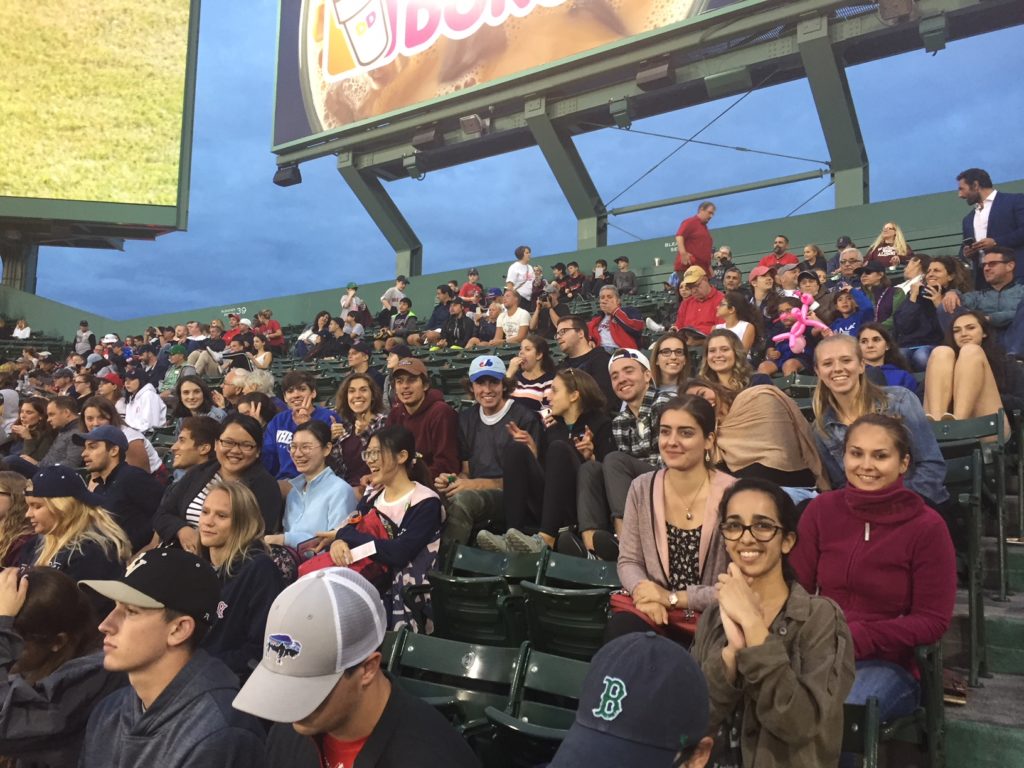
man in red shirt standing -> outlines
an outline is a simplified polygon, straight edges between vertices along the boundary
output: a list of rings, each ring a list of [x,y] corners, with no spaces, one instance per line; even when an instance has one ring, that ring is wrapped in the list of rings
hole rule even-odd
[[[789,240],[785,235],[777,235],[774,239],[772,252],[765,256],[759,261],[758,265],[770,268],[775,269],[784,264],[789,264],[798,265],[799,259],[795,254],[788,252]]]
[[[697,214],[684,220],[680,225],[676,234],[677,256],[674,267],[676,273],[681,273],[691,266],[699,266],[706,272],[710,272],[713,243],[712,238],[708,229],[708,224],[716,212],[716,205],[708,200],[700,204]]]
[[[688,339],[702,341],[719,321],[717,314],[717,308],[724,298],[722,292],[712,286],[705,271],[700,266],[690,266],[682,277],[682,287],[688,294],[681,303],[673,328],[687,334]]]

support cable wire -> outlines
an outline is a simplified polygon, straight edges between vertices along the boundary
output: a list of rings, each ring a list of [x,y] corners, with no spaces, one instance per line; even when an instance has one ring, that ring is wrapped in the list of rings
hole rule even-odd
[[[708,129],[720,119],[737,106],[755,90],[763,86],[777,71],[777,67],[767,74],[758,82],[693,134],[630,184],[607,202],[606,207],[611,205],[623,195],[652,173],[698,136]]]
[[[613,223],[608,220],[607,226],[617,229],[638,241],[642,241],[645,239],[624,228]]]
[[[732,150],[736,151],[818,164],[827,167],[831,165],[828,161],[745,147],[698,140],[692,138],[688,139],[671,135],[641,130],[634,128],[618,128],[618,126],[608,126],[597,123],[585,122],[580,125],[598,128],[605,128],[612,127],[627,133],[686,142],[699,145]]]
[[[834,179],[832,179],[823,187],[802,203],[785,215],[783,218],[788,218],[804,207],[829,188],[835,184]]]

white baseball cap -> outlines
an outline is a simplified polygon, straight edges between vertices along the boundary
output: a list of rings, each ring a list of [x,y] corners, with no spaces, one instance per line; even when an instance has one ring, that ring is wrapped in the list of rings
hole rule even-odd
[[[307,717],[322,704],[346,670],[364,661],[381,646],[386,630],[385,612],[378,590],[362,576],[348,568],[327,568],[307,574],[282,591],[271,606],[267,621],[262,661],[234,699],[233,706],[237,709],[271,721],[293,723]]]
[[[638,350],[627,348],[619,348],[614,351],[610,357],[608,365],[609,374],[615,362],[623,359],[636,361],[648,371],[651,372],[651,364],[649,358],[642,352]]]
[[[469,367],[468,378],[474,382],[483,377],[487,376],[501,380],[505,378],[507,371],[505,363],[497,356],[484,355],[474,358]]]

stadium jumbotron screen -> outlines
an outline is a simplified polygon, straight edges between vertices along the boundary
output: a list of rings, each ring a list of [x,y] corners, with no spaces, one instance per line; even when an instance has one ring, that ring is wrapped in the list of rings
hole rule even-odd
[[[737,2],[731,0],[493,0],[281,0],[275,147],[418,105],[640,35]]]
[[[53,0],[4,0],[0,5],[0,27],[3,31],[3,44],[0,48],[0,169],[0,196],[16,200],[0,200],[0,212],[34,200],[125,204],[175,209],[179,204],[179,186],[187,166],[190,123],[186,125],[186,114],[191,112],[191,95],[188,91],[190,46],[199,5],[193,0],[164,0],[158,3],[106,0],[70,5]]]

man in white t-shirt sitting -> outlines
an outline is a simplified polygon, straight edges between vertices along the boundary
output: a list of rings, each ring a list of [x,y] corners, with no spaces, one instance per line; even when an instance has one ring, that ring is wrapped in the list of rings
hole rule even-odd
[[[466,344],[467,350],[479,347],[498,347],[506,344],[512,346],[518,345],[525,338],[529,331],[530,313],[520,307],[520,294],[511,289],[505,289],[502,301],[504,309],[497,319],[495,335],[491,341],[483,341],[475,337]]]
[[[527,246],[518,246],[515,251],[516,261],[510,265],[506,278],[506,287],[515,291],[520,296],[520,304],[525,311],[532,312],[534,303],[533,292],[534,271],[529,265],[532,254],[531,249]]]

